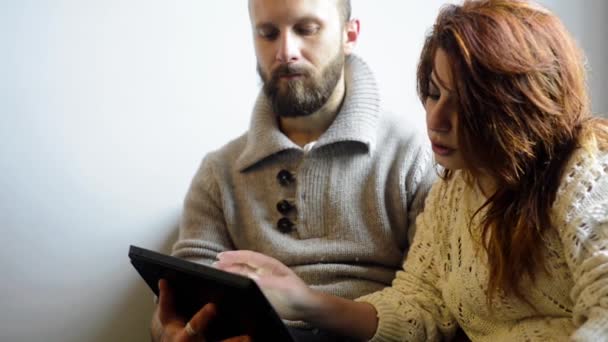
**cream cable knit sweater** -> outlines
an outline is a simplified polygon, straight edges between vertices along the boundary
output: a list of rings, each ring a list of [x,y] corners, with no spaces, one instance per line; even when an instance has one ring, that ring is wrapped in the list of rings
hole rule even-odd
[[[535,286],[527,279],[523,284],[527,298],[539,311],[534,310],[516,298],[501,296],[494,302],[494,314],[490,313],[486,305],[487,271],[485,252],[469,233],[467,223],[472,214],[484,202],[484,197],[476,187],[470,187],[459,172],[448,182],[439,181],[432,189],[427,200],[425,212],[418,217],[417,232],[403,271],[399,272],[391,288],[357,299],[373,304],[378,311],[379,325],[373,341],[433,341],[450,338],[459,324],[473,341],[608,341],[608,153],[591,148],[592,153],[580,148],[570,160],[553,208],[552,217],[556,229],[548,230],[544,241],[537,246],[543,249],[548,273],[539,274]],[[479,236],[479,220],[474,220],[473,235]]]

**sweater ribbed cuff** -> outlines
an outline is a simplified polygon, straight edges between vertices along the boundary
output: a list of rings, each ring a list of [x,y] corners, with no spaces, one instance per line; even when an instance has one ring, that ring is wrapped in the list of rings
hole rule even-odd
[[[403,321],[401,317],[397,314],[397,301],[384,298],[376,293],[358,298],[356,301],[361,302],[365,302],[373,305],[377,312],[378,326],[374,336],[368,341],[373,342],[382,342],[401,341],[406,340],[421,341],[425,339],[422,333],[423,329],[419,325],[423,323],[413,320]]]

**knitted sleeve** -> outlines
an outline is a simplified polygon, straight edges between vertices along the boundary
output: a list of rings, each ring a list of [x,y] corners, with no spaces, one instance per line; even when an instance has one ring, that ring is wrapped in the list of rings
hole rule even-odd
[[[435,226],[439,224],[436,209],[432,206],[438,199],[439,182],[432,188],[426,201],[427,205],[424,211],[417,219],[417,231],[411,248],[404,265],[404,270],[398,272],[391,286],[356,300],[371,303],[376,308],[378,319],[378,327],[375,335],[371,341],[439,341],[451,336],[455,333],[457,325],[455,320],[450,314],[443,301],[440,290],[437,286],[439,279],[439,266],[443,264],[440,260]]]
[[[583,174],[582,178],[568,176],[573,180],[573,199],[567,212],[566,223],[560,227],[559,231],[568,264],[572,272],[575,283],[570,293],[574,303],[573,316],[575,325],[579,327],[572,336],[572,341],[598,341],[608,339],[608,158],[595,159],[590,167],[581,167],[578,163],[575,168],[580,167],[577,171]]]
[[[199,263],[210,264],[216,259],[216,253],[234,248],[228,233],[222,208],[221,196],[213,166],[213,160],[212,155],[207,155],[203,160],[200,167],[192,181],[184,202],[184,206],[180,224],[179,237],[173,248],[173,255]]]

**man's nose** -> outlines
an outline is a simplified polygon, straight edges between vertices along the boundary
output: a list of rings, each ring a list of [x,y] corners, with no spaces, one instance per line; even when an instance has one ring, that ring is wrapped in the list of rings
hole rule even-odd
[[[279,40],[279,44],[276,57],[277,60],[282,63],[288,63],[297,61],[300,57],[300,43],[298,38],[292,32],[286,31],[281,34]]]

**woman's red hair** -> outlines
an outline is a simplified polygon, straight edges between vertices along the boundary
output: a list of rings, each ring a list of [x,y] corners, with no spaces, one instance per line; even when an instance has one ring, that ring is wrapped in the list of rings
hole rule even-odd
[[[583,54],[558,18],[550,12],[531,2],[512,0],[469,0],[460,5],[448,5],[442,9],[422,51],[417,77],[419,95],[424,104],[429,95],[429,83],[436,51],[440,48],[446,52],[451,64],[455,90],[459,99],[459,143],[470,175],[474,177],[482,172],[491,176],[496,182],[496,191],[477,212],[486,209],[482,219],[482,240],[489,262],[488,305],[498,289],[526,300],[518,284],[524,275],[534,281],[536,272],[543,269],[541,248],[543,233],[551,227],[550,212],[567,161],[587,131],[600,119],[591,118]],[[451,176],[448,169],[444,177]]]

